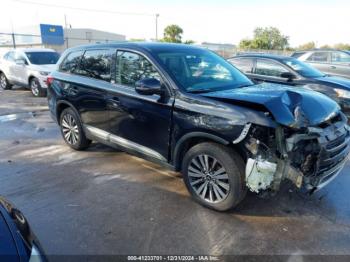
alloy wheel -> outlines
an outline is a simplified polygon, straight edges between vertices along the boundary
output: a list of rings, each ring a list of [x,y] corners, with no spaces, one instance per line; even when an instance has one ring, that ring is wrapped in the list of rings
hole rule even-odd
[[[0,76],[0,86],[2,89],[6,89],[7,85],[7,81],[5,76],[6,75],[2,74]]]
[[[34,80],[32,81],[31,82],[31,90],[34,96],[38,96],[39,94],[39,84]]]
[[[69,144],[73,145],[77,143],[79,139],[79,131],[78,126],[73,116],[69,114],[65,114],[63,117],[61,125],[62,131],[65,139]]]
[[[188,173],[189,181],[191,186],[194,191],[201,199],[211,203],[217,203],[225,200],[229,193],[230,189],[229,178],[225,168],[223,166],[217,159],[211,156],[205,154],[201,154],[193,158],[190,163],[188,167]]]

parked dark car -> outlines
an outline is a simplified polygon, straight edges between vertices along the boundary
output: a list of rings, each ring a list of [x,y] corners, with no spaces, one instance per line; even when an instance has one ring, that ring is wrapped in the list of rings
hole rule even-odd
[[[266,82],[290,85],[292,86],[301,87],[305,86],[311,89],[322,93],[332,98],[341,106],[342,110],[349,119],[350,117],[350,79],[341,78],[327,75],[307,64],[291,57],[272,55],[258,55],[245,55],[233,57],[228,59],[230,62],[244,73],[251,79],[257,82]]]
[[[0,261],[4,262],[11,261],[30,261],[28,262],[35,261],[41,262],[48,261],[43,251],[39,242],[31,230],[27,220],[26,219],[23,214],[8,201],[4,198],[0,196]]]
[[[341,77],[350,78],[350,53],[347,51],[328,49],[314,49],[316,50],[297,51],[292,54],[292,57],[296,58],[301,61],[303,61],[309,64],[318,69],[324,73],[332,75]]]
[[[58,67],[48,79],[48,101],[51,114],[58,123],[65,142],[78,151],[88,147],[93,140],[109,145],[157,162],[177,171],[181,171],[188,190],[197,201],[206,206],[218,210],[226,210],[235,206],[244,198],[247,188],[254,192],[278,191],[282,180],[289,179],[298,187],[313,191],[327,184],[341,171],[349,152],[349,126],[337,103],[320,93],[305,89],[265,83],[256,85],[232,65],[211,51],[188,45],[156,43],[120,43],[77,47],[66,51],[58,62]]]

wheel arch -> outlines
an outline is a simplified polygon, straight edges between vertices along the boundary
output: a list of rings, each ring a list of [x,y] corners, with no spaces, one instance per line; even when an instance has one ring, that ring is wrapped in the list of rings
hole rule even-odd
[[[176,171],[179,171],[181,168],[183,158],[187,151],[192,147],[200,143],[207,142],[215,142],[224,145],[228,146],[229,145],[229,141],[218,136],[213,134],[202,132],[193,132],[183,135],[177,142],[173,151],[173,164]]]
[[[75,114],[76,112],[79,117],[79,114],[75,107],[70,103],[66,101],[60,101],[57,103],[56,110],[56,118],[58,123],[60,122],[60,118],[61,114],[66,108],[70,108],[75,111]]]

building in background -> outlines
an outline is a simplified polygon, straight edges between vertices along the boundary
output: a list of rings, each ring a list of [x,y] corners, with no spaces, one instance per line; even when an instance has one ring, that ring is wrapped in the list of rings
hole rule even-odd
[[[63,52],[65,49],[79,45],[94,43],[102,43],[126,41],[125,35],[117,34],[93,29],[81,28],[71,28],[63,29],[63,27],[59,25],[40,24],[39,26],[32,26],[20,28],[13,34],[9,33],[0,33],[0,48],[27,47],[40,47],[53,49],[59,52]]]

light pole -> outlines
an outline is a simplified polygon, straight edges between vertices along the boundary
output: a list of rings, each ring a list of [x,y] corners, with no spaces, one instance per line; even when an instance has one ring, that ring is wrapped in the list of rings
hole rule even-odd
[[[159,14],[156,14],[155,16],[156,22],[155,20],[156,24],[156,41],[158,41],[158,20]]]

